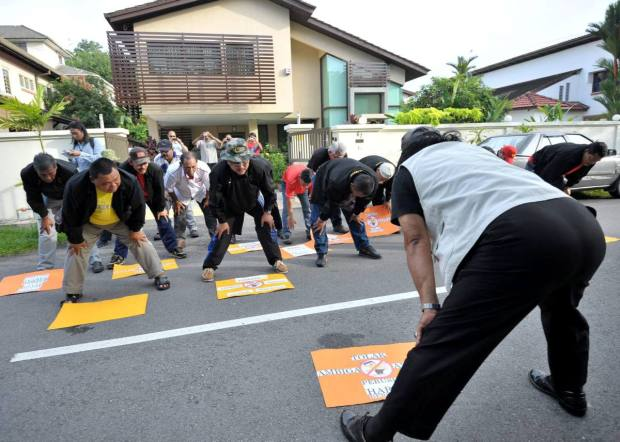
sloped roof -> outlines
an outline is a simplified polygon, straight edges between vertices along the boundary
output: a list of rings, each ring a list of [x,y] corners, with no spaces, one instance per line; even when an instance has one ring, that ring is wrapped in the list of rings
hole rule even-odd
[[[0,37],[0,53],[5,53],[19,60],[42,74],[47,74],[54,78],[59,78],[60,74],[54,70],[54,69],[14,44],[4,37]]]
[[[588,34],[583,36],[582,36],[565,41],[514,57],[472,71],[472,75],[479,75],[497,70],[517,64],[545,56],[568,49],[586,44],[600,40],[600,38],[594,35]]]
[[[502,96],[509,99],[514,99],[530,92],[538,92],[563,80],[579,73],[581,69],[574,70],[526,81],[509,85],[494,89],[494,94],[497,96]]]
[[[311,17],[316,7],[305,2],[297,0],[270,0],[276,4],[289,9],[292,20],[312,29],[379,58],[404,69],[406,81],[425,75],[430,69],[384,49],[358,37],[315,18]],[[156,0],[149,3],[103,14],[114,30],[132,30],[134,22],[166,14],[175,11],[211,2],[216,0]]]
[[[29,41],[47,41],[53,45],[60,52],[62,52],[65,57],[71,57],[71,52],[63,48],[53,40],[47,36],[23,25],[0,25],[0,36],[14,42]]]
[[[537,108],[546,105],[554,106],[560,103],[563,110],[582,111],[586,111],[590,108],[588,106],[580,102],[566,101],[562,101],[541,95],[534,93],[527,93],[518,97],[512,101],[512,110],[520,110]]]

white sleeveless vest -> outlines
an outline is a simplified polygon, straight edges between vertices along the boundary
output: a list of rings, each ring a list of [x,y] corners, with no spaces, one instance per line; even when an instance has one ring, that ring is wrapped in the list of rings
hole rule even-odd
[[[435,265],[443,275],[445,286],[449,289],[458,266],[477,241],[488,225],[503,213],[514,207],[527,203],[569,197],[564,193],[548,184],[533,173],[509,164],[480,147],[460,142],[444,142],[423,149],[401,164],[411,173],[424,213],[425,221],[431,237]]]

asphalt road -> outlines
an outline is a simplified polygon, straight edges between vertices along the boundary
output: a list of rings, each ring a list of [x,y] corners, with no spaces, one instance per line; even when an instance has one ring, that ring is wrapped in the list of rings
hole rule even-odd
[[[97,275],[88,273],[87,294],[90,299],[107,299],[149,291],[147,315],[64,330],[46,331],[63,297],[61,291],[25,294],[0,298],[0,441],[115,440],[216,441],[343,441],[338,424],[340,409],[325,408],[309,353],[315,349],[411,341],[419,313],[418,300],[407,300],[219,330],[137,344],[18,362],[9,362],[18,353],[124,337],[252,316],[405,292],[414,290],[404,262],[400,234],[373,240],[385,259],[375,262],[355,256],[352,244],[333,247],[328,268],[317,269],[312,255],[290,261],[289,277],[296,289],[266,295],[217,301],[214,285],[200,282],[200,271],[207,241],[206,235],[189,241],[190,258],[179,262],[181,268],[169,273],[173,286],[168,292],[157,292],[144,276],[112,281],[110,271]],[[446,415],[432,440],[442,441],[471,440],[547,441],[575,440],[620,441],[620,353],[617,349],[620,338],[620,242],[608,245],[607,256],[580,306],[591,325],[590,375],[587,390],[590,407],[586,419],[572,418],[553,401],[529,386],[526,373],[532,367],[547,369],[544,339],[537,310],[524,320],[485,362]],[[221,279],[267,273],[269,268],[261,252],[227,256],[216,276]],[[620,200],[581,201],[597,208],[606,235],[620,237]],[[36,259],[35,255],[0,260],[0,277],[33,270]],[[256,241],[251,222],[247,222],[242,241]],[[355,407],[361,412],[377,410],[379,404]],[[297,231],[294,239],[302,243],[303,232]],[[160,243],[156,243],[162,257],[168,257]],[[107,259],[113,251],[109,246],[104,253]],[[152,220],[146,230],[152,236]],[[60,266],[64,251],[57,258]]]

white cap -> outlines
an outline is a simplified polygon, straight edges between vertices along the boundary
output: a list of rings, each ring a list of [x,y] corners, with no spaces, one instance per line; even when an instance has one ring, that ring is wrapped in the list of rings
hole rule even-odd
[[[347,148],[345,144],[339,141],[335,141],[329,146],[328,150],[330,154],[331,153],[340,156],[344,156],[347,152]]]
[[[388,179],[392,178],[395,172],[395,166],[391,163],[386,162],[381,164],[380,165],[378,169],[379,174],[384,178],[387,180]]]

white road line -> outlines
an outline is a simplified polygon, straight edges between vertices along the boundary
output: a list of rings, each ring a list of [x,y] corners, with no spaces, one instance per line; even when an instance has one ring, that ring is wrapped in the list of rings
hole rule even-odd
[[[123,346],[183,336],[220,330],[274,321],[355,308],[416,298],[420,296],[417,291],[408,292],[324,305],[254,316],[225,321],[204,324],[200,325],[144,334],[66,346],[20,353],[15,354],[9,362],[15,362],[39,359],[50,357]],[[446,290],[443,286],[436,289],[439,294],[445,294]]]

